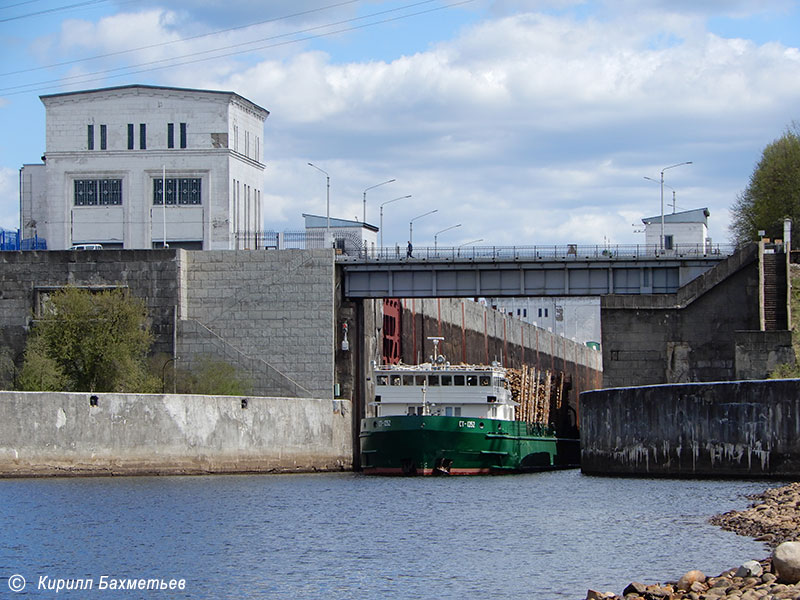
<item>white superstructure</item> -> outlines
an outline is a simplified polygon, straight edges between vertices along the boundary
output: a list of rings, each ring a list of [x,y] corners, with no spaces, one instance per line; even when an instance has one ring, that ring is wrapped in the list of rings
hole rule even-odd
[[[376,381],[375,401],[376,417],[399,415],[432,415],[515,420],[515,408],[505,375],[505,370],[501,367],[427,363],[415,366],[395,365],[383,366],[375,371]]]

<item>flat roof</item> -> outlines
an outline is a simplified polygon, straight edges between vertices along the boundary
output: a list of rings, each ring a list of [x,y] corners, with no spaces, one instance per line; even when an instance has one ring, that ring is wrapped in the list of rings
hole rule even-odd
[[[64,97],[72,95],[77,95],[97,93],[134,89],[143,89],[165,91],[217,94],[235,97],[240,99],[268,115],[269,111],[246,98],[234,92],[228,91],[176,87],[141,84],[130,84],[125,85],[57,93],[53,94],[41,95],[39,99],[43,101],[46,99]]]

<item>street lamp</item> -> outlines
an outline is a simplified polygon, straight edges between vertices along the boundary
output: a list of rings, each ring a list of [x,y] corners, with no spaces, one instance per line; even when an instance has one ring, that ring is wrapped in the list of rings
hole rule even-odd
[[[380,246],[383,247],[383,206],[392,202],[398,201],[399,200],[406,199],[411,197],[411,195],[408,195],[396,198],[383,202],[380,206],[380,224],[379,228],[380,232]]]
[[[485,239],[482,238],[474,240],[462,244],[457,247],[457,255],[460,256],[460,251],[462,247],[469,245],[476,244],[476,243],[484,241],[484,240]]]
[[[328,173],[322,169],[308,161],[308,165],[321,172],[326,176],[326,233],[324,245],[327,247],[330,242],[331,237],[330,236],[330,177]]]
[[[661,195],[661,218],[660,241],[660,248],[663,253],[664,247],[664,202],[663,198],[664,180],[664,173],[666,170],[685,165],[693,164],[692,161],[687,161],[680,163],[676,164],[663,168],[660,173]]]
[[[395,179],[390,179],[390,180],[371,186],[365,189],[363,193],[363,215],[362,222],[366,224],[366,192],[371,189],[396,181]]]
[[[434,235],[434,249],[436,252],[437,246],[437,239],[439,234],[443,233],[452,229],[457,228],[461,226],[461,224],[457,224],[449,227],[438,232]]]
[[[416,217],[412,218],[409,224],[409,243],[413,243],[413,221],[417,220],[421,218],[429,215],[438,212],[438,208],[433,210],[425,213]]]
[[[673,201],[672,203],[673,211],[671,212],[675,213],[676,209],[676,189],[666,184],[663,186],[671,190],[672,190],[673,197]],[[654,182],[658,184],[660,183],[659,180],[654,179],[650,177],[644,176],[644,179]]]

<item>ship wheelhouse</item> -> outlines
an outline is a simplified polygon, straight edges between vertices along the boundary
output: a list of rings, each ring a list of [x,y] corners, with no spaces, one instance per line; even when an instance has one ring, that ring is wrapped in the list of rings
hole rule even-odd
[[[414,366],[386,366],[375,371],[376,381],[374,405],[377,417],[407,415],[427,415],[514,420],[516,403],[512,400],[504,369],[496,367],[437,365],[425,364]]]

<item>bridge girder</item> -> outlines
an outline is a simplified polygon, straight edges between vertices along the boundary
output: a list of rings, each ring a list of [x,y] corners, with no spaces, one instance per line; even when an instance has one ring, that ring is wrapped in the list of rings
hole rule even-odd
[[[502,260],[482,261],[402,260],[377,262],[368,260],[339,262],[344,272],[345,296],[352,298],[371,298],[394,297],[410,298],[449,297],[595,296],[613,294],[665,294],[672,293],[719,262],[719,258],[704,257],[688,259],[615,260],[567,261],[560,260],[542,261]]]

